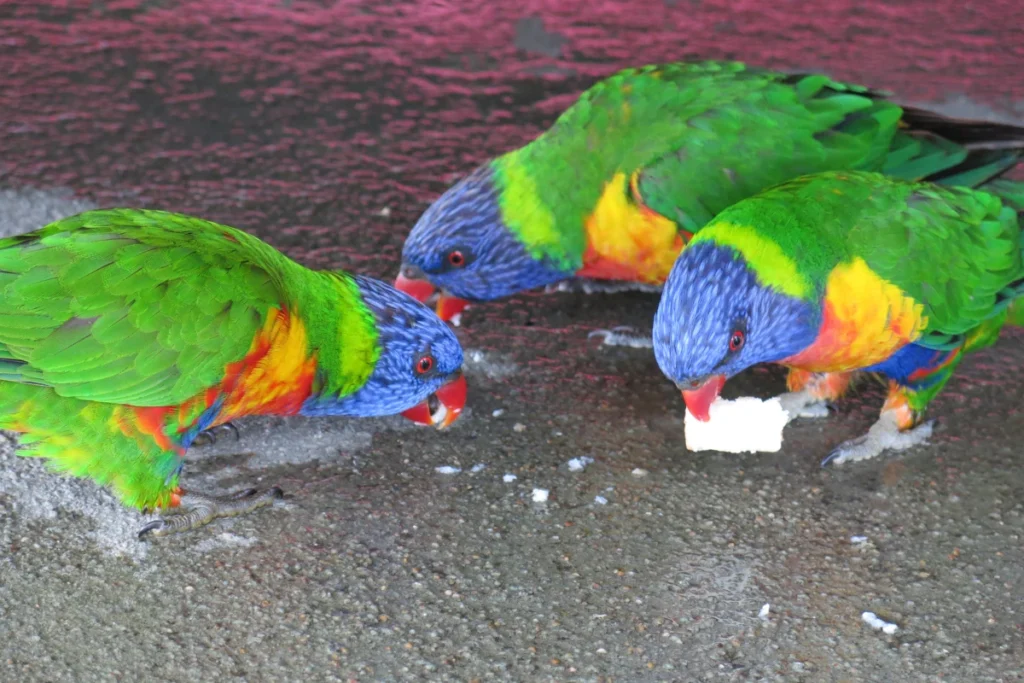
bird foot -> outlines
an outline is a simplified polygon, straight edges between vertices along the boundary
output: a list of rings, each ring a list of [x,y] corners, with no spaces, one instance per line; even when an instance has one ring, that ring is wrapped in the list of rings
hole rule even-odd
[[[887,449],[898,451],[905,450],[925,443],[932,434],[935,420],[931,420],[911,429],[900,431],[895,421],[884,414],[870,429],[867,434],[847,441],[837,447],[822,462],[823,467],[830,463],[837,465],[842,463],[866,460],[877,456]]]
[[[260,493],[254,487],[224,496],[212,496],[194,493],[186,493],[182,495],[177,510],[188,510],[169,514],[144,526],[137,534],[141,541],[149,536],[156,537],[165,536],[195,529],[219,518],[242,515],[271,504],[276,500],[283,497],[283,491],[276,486]]]
[[[588,334],[588,339],[598,337],[603,337],[600,345],[607,346],[625,346],[635,348],[653,348],[653,340],[652,336],[646,335],[635,328],[627,326],[620,326],[607,330],[603,329],[593,331]]]
[[[829,403],[823,400],[814,398],[808,391],[782,393],[778,398],[783,409],[789,415],[789,421],[799,418],[821,418],[826,417],[830,414]]]
[[[233,433],[236,441],[240,441],[240,433],[237,427],[231,422],[227,422],[215,427],[200,432],[192,442],[192,446],[197,446],[212,445],[216,443],[216,430],[227,430]]]

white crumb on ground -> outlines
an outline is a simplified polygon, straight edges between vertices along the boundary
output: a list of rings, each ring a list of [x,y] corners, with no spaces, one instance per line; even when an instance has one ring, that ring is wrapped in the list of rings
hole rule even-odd
[[[892,635],[898,630],[898,626],[893,623],[887,622],[878,617],[874,612],[866,611],[862,613],[861,617],[863,621],[874,629],[879,630],[888,635]]]
[[[868,540],[868,536],[851,536],[850,539],[851,544],[856,544],[854,545],[866,543]]]
[[[593,457],[587,456],[581,456],[569,460],[567,464],[570,471],[575,472],[581,471],[589,464],[594,462]]]
[[[460,473],[462,471],[461,468],[447,465],[443,466],[439,466],[435,468],[435,471],[440,474],[448,475],[452,475]]]
[[[490,379],[501,380],[517,372],[518,366],[499,353],[477,349],[467,349],[464,354],[464,369],[468,377],[483,376]]]
[[[503,476],[503,483],[513,483],[518,477],[514,474],[508,473]]]
[[[782,448],[783,430],[789,420],[788,416],[777,397],[764,401],[753,397],[744,397],[734,400],[716,399],[709,409],[710,419],[706,422],[700,421],[687,410],[684,422],[686,446],[689,451],[701,451],[710,450],[733,453],[758,452],[777,452]]]
[[[479,463],[475,465],[470,469],[470,473],[478,473],[486,468],[488,466],[484,463]]]
[[[765,603],[761,608],[758,613],[758,617],[762,619],[766,619],[769,617],[770,609],[770,603]]]
[[[549,490],[546,489],[534,488],[532,492],[532,498],[533,502],[538,503],[543,503],[548,501],[549,495]]]
[[[609,502],[608,501],[604,496],[598,495],[596,496],[595,497],[594,502],[599,505],[605,505]]]

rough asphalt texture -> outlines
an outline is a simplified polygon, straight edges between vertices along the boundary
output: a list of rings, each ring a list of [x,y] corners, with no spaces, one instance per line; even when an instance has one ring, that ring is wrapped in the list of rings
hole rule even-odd
[[[145,520],[90,483],[48,474],[40,463],[17,458],[0,437],[0,681],[1017,681],[1024,678],[1024,478],[1021,457],[1024,333],[1011,330],[998,345],[969,359],[930,412],[942,425],[930,445],[898,456],[823,471],[817,464],[833,445],[867,429],[882,401],[881,389],[867,385],[827,420],[791,425],[782,453],[740,456],[685,451],[681,402],[646,351],[588,346],[587,331],[616,324],[648,326],[656,304],[650,295],[533,294],[467,312],[459,334],[468,352],[471,411],[446,435],[409,427],[403,420],[252,420],[241,423],[241,440],[193,450],[185,482],[206,489],[282,485],[290,495],[275,508],[146,545],[133,538]],[[250,230],[308,264],[393,277],[402,238],[428,201],[473,164],[535,136],[585,85],[623,65],[687,57],[733,57],[785,69],[820,69],[962,115],[1024,119],[1024,6],[1017,2],[833,2],[811,13],[797,3],[649,2],[477,3],[135,2],[5,2],[0,11],[0,229],[18,233],[91,206],[135,205],[192,212]],[[782,387],[780,372],[759,369],[731,383],[726,395],[771,395]],[[861,622],[865,610],[899,626],[890,636]],[[593,457],[581,472],[569,470],[570,458]],[[550,491],[546,503],[533,503],[534,488]]]

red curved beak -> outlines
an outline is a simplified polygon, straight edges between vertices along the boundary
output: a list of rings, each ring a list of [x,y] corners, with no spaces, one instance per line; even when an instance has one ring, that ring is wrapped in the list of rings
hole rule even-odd
[[[403,270],[395,280],[395,288],[411,296],[422,303],[427,301],[435,292],[435,287],[428,281],[424,279],[410,278],[405,275]]]
[[[726,381],[726,375],[713,375],[697,388],[692,390],[682,390],[682,395],[688,410],[694,417],[703,422],[710,421],[710,406],[718,397]]]
[[[457,377],[444,385],[422,402],[414,407],[403,412],[402,415],[416,423],[441,429],[447,428],[459,417],[465,405],[467,393],[467,383],[464,376],[460,371]]]
[[[411,296],[422,303],[426,303],[434,294],[438,290],[425,278],[407,276],[407,267],[403,267],[395,281],[395,288]],[[439,296],[435,308],[435,313],[441,319],[447,322],[463,311],[470,303],[466,300],[448,295],[442,292]]]

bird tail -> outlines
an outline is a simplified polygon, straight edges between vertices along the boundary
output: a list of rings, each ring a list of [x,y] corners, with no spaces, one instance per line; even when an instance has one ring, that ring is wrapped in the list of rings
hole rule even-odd
[[[887,175],[912,180],[927,180],[941,185],[975,187],[998,177],[1024,160],[1024,126],[996,122],[954,118],[912,107],[904,107],[900,124],[901,128],[892,144],[884,170]]]
[[[125,505],[138,508],[167,506],[178,483],[182,458],[180,452],[160,446],[156,440],[132,430],[130,409],[112,404],[92,402],[58,395],[50,388],[0,380],[0,429],[21,433],[18,455],[43,459],[50,470],[90,479],[103,486],[108,486]]]

